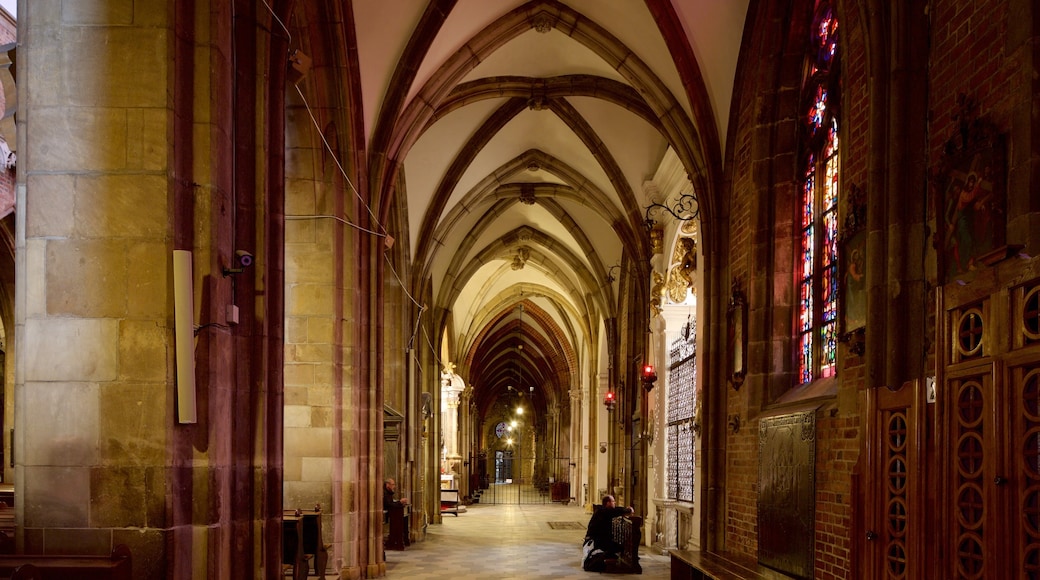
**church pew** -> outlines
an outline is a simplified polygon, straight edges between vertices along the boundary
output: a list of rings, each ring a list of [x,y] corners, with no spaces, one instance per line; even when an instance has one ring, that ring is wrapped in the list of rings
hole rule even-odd
[[[132,580],[132,560],[129,548],[122,544],[115,548],[110,556],[58,555],[28,555],[16,554],[0,555],[0,578],[10,578],[14,580],[66,580],[70,579],[85,580]]]

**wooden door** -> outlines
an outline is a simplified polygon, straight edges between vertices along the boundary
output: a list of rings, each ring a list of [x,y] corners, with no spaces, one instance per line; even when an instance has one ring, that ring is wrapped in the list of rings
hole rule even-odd
[[[1011,573],[1011,578],[1032,579],[1040,578],[1040,281],[1011,289],[1008,295],[1011,324],[1009,330],[1011,346],[1007,361],[1007,381],[1010,394],[1007,410],[1009,417],[1007,433],[1009,466],[1007,480],[1008,493],[1011,503],[1008,515]]]
[[[944,562],[943,577],[970,579],[1040,579],[1040,280],[1034,278],[1029,282],[998,287],[988,294],[945,310],[946,337],[942,387],[940,395],[943,432],[940,470],[942,523],[940,553]]]
[[[870,420],[867,439],[877,445],[868,469],[869,475],[866,485],[867,504],[873,508],[866,511],[864,542],[865,578],[878,579],[913,579],[922,577],[920,552],[923,535],[923,473],[922,464],[924,449],[923,392],[920,381],[910,381],[895,390],[884,388],[867,390],[867,403]]]

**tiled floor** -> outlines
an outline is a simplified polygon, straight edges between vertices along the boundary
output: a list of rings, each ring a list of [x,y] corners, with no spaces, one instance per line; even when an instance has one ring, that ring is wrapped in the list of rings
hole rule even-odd
[[[416,579],[482,578],[492,579],[589,579],[604,576],[596,573],[584,572],[580,567],[581,545],[589,517],[580,506],[554,504],[532,505],[498,505],[474,504],[457,517],[448,514],[442,524],[428,525],[426,541],[412,543],[405,551],[386,551],[387,578]],[[642,578],[669,578],[669,560],[667,556],[653,554],[644,546],[639,553],[643,571]],[[548,522],[578,522],[578,526],[563,526],[561,530],[551,528]]]

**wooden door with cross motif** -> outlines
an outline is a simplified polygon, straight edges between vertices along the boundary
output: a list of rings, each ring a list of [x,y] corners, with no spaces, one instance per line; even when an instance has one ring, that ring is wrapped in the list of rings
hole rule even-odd
[[[1011,283],[983,291],[966,289],[946,295],[940,342],[943,362],[939,395],[941,433],[941,530],[938,549],[944,577],[972,579],[1040,578],[1040,280],[1034,272],[1029,282],[1021,283],[1019,276]]]

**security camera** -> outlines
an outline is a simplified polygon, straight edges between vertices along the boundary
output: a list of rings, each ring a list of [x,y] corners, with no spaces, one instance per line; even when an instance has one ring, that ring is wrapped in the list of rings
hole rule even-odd
[[[223,268],[223,274],[226,278],[229,275],[241,273],[246,268],[251,266],[254,262],[254,256],[249,252],[245,250],[235,250],[234,267],[227,267]]]
[[[246,250],[236,250],[235,254],[237,263],[240,268],[244,268],[248,267],[252,265],[254,261],[254,256]]]

